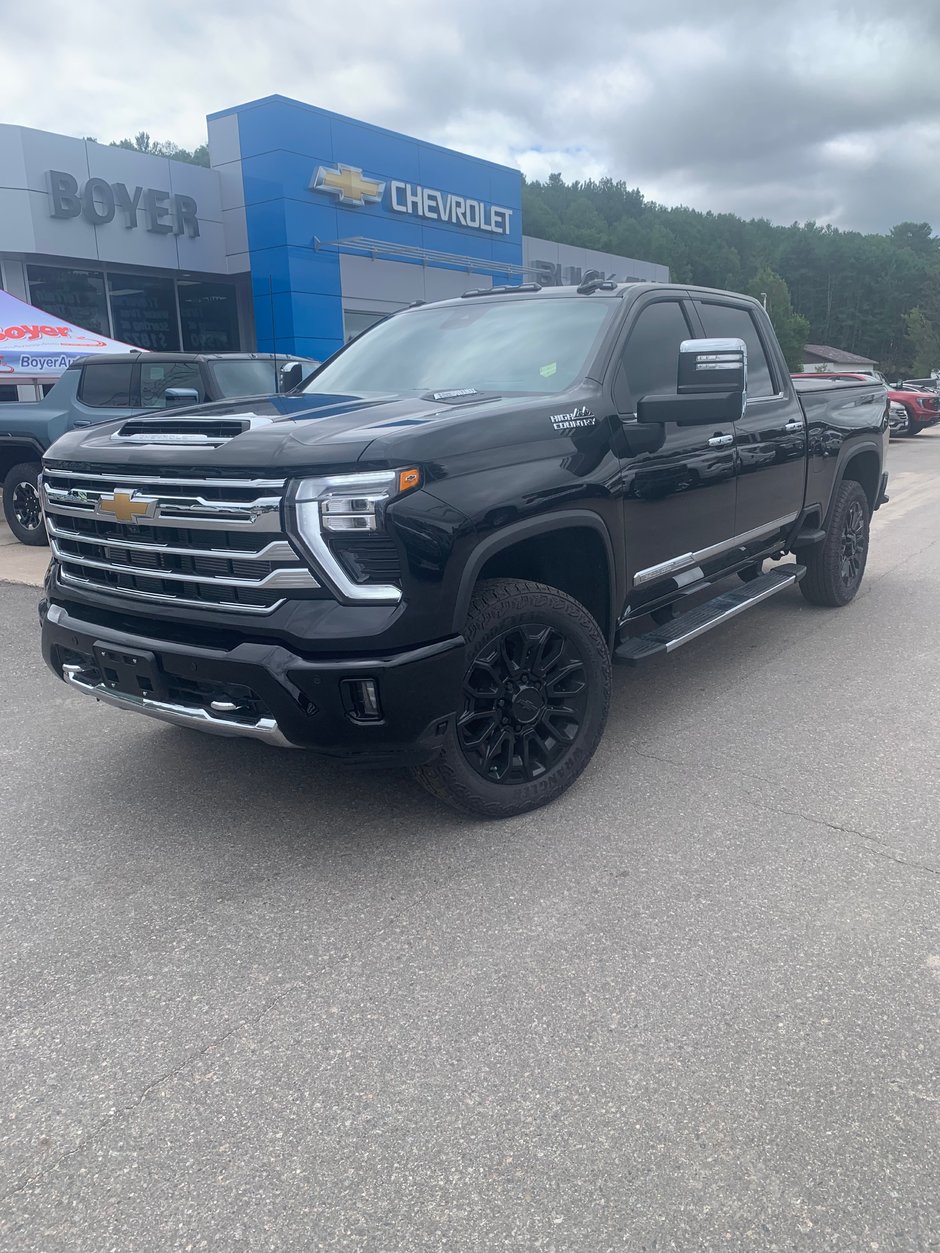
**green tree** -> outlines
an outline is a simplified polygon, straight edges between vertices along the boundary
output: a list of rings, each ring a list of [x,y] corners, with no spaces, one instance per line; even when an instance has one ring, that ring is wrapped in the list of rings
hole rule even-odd
[[[111,141],[110,146],[141,152],[206,167],[210,164],[208,148],[207,144],[200,145],[191,150],[183,148],[170,141],[154,141],[148,131],[140,131],[133,139],[127,138],[116,141]]]
[[[756,275],[749,288],[750,294],[766,302],[766,308],[789,368],[797,372],[802,368],[810,326],[808,319],[793,311],[788,285],[781,276],[769,268],[764,268]]]
[[[935,324],[930,321],[921,309],[914,307],[904,318],[911,355],[911,373],[916,377],[928,377],[934,369],[940,368],[940,335]]]

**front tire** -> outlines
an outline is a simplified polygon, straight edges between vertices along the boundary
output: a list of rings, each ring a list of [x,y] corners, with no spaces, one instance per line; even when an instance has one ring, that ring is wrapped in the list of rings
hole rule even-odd
[[[3,507],[6,520],[15,537],[24,545],[37,546],[47,545],[48,541],[41,509],[38,482],[41,467],[38,462],[26,462],[13,466],[5,477],[3,488]]]
[[[908,437],[912,437],[918,435],[923,429],[921,425],[916,422],[910,409],[907,409],[907,422],[903,434]]]
[[[455,723],[449,728],[440,757],[413,772],[426,790],[453,807],[480,818],[508,818],[549,804],[569,788],[591,760],[606,725],[610,697],[611,665],[607,644],[595,620],[576,600],[552,587],[529,581],[498,579],[480,583],[473,594],[466,625],[467,663]]]
[[[806,566],[807,571],[799,586],[806,600],[813,604],[830,607],[840,607],[849,603],[856,595],[865,571],[869,545],[870,508],[867,496],[859,483],[853,480],[845,480],[838,487],[830,517],[825,541],[811,548],[796,551],[797,562]]]

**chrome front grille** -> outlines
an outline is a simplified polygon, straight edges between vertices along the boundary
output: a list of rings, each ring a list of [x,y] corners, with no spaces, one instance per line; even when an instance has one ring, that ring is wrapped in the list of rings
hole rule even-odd
[[[199,479],[45,469],[42,496],[51,548],[63,583],[138,600],[258,614],[272,612],[290,596],[319,594],[320,585],[296,553],[282,531],[281,502],[286,482],[282,479]]]

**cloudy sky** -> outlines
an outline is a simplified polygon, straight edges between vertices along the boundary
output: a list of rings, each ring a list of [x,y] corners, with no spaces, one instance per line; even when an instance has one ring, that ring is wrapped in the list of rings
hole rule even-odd
[[[41,5],[18,5],[0,40],[4,121],[108,140],[146,131],[189,147],[204,141],[206,113],[276,92],[521,168],[531,178],[558,170],[568,179],[610,174],[662,202],[788,221],[812,219],[852,229],[885,230],[900,220],[927,220],[940,231],[940,0],[555,0],[329,0],[163,0],[158,3],[47,0]]]

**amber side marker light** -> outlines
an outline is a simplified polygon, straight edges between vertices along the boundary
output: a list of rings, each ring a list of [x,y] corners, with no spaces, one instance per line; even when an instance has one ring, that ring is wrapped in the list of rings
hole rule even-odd
[[[398,482],[399,493],[404,493],[420,486],[421,480],[421,471],[415,467],[399,471]]]

